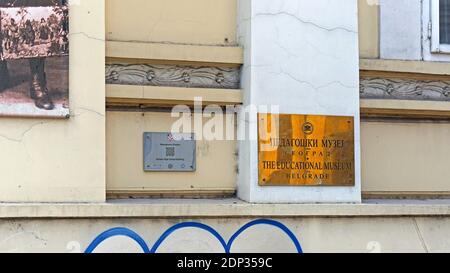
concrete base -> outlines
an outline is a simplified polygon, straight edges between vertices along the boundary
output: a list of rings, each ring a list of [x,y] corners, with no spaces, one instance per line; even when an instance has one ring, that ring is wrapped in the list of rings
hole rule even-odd
[[[299,248],[306,253],[323,252],[450,252],[450,204],[450,200],[424,201],[371,201],[365,204],[351,205],[254,205],[231,199],[229,200],[149,200],[119,201],[100,204],[0,204],[0,252],[55,252],[59,253],[92,251],[93,252],[123,252],[138,253],[150,250],[162,235],[167,235],[165,240],[155,250],[159,253],[169,252],[186,253],[198,252],[211,253],[223,253],[225,249],[218,239],[208,232],[197,227],[207,226],[217,231],[224,241],[228,242],[238,229],[248,223],[252,223],[251,227],[242,232],[228,248],[232,253],[261,252],[298,252]],[[170,234],[165,234],[166,230],[175,226],[180,228]],[[137,242],[133,231],[142,240]],[[101,240],[101,233],[106,240]]]

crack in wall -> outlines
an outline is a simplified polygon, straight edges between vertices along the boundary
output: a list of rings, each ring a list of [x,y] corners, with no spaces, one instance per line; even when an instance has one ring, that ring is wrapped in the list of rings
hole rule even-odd
[[[28,134],[36,128],[41,126],[56,122],[56,120],[53,120],[49,121],[41,121],[33,124],[19,134],[21,136],[17,137],[11,137],[4,134],[0,134],[0,138],[11,142],[19,143],[23,143]],[[72,112],[75,114],[71,114],[71,117],[78,117],[88,113],[91,113],[97,115],[101,117],[105,117],[105,114],[95,110],[89,108],[83,107],[78,107]],[[77,114],[77,110],[82,110],[85,112],[78,113]]]
[[[73,112],[75,113],[70,115],[72,116],[70,117],[75,117],[80,116],[87,113],[86,112],[87,112],[95,114],[101,117],[105,117],[106,116],[105,113],[101,113],[101,112],[88,108],[82,107],[77,107]],[[85,112],[79,113],[76,112],[76,110],[84,110]]]
[[[258,17],[277,16],[286,16],[294,19],[299,22],[303,24],[312,26],[314,27],[328,32],[341,31],[353,34],[358,34],[358,32],[354,30],[346,28],[341,26],[333,27],[327,27],[320,25],[316,22],[310,21],[303,19],[295,14],[284,11],[274,13],[266,12],[257,13],[253,16],[249,18],[246,18],[242,20],[244,22],[253,20]]]
[[[14,240],[25,240],[29,241],[29,239],[33,239],[42,243],[42,247],[47,246],[49,240],[46,239],[42,237],[39,231],[29,231],[24,228],[22,224],[18,223],[11,222],[12,227],[8,229],[12,232],[12,234],[0,240],[0,249],[5,252],[14,252],[18,250],[20,248],[8,248],[9,243]],[[17,244],[11,243],[11,245],[15,245]],[[26,237],[27,235],[32,236],[30,237]]]
[[[325,84],[318,86],[315,85],[308,81],[299,79],[293,75],[281,69],[280,72],[266,72],[268,73],[276,75],[284,75],[300,84],[309,86],[313,89],[317,91],[328,87],[332,85],[336,84],[348,89],[358,88],[360,87],[356,86],[348,85],[342,82],[337,80],[329,82]]]
[[[51,121],[47,122],[39,122],[32,125],[24,131],[21,133],[19,138],[15,138],[0,134],[0,138],[2,138],[6,140],[11,142],[22,143],[27,135],[29,133],[36,127],[50,123]]]
[[[423,247],[424,251],[426,251],[426,253],[430,253],[429,247],[428,247],[424,238],[421,231],[416,218],[412,218],[412,221],[416,232],[422,247]]]
[[[88,34],[84,32],[74,32],[76,33],[71,32],[70,34],[69,32],[69,37],[72,36],[82,35],[83,36],[89,39],[99,41],[104,42],[107,40],[103,38],[103,39],[91,36]]]

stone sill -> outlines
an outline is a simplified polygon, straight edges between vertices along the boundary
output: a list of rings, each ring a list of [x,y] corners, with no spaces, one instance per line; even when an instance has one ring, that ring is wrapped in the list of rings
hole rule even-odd
[[[439,118],[448,119],[450,116],[450,102],[428,101],[399,100],[375,99],[363,99],[360,101],[361,109],[361,115],[364,117],[381,117],[385,116],[390,117],[417,118]]]
[[[360,59],[360,70],[371,71],[381,71],[399,73],[411,73],[426,74],[447,76],[450,75],[450,63],[446,62],[413,61],[394,60],[376,59]]]
[[[59,219],[82,218],[189,218],[274,218],[305,217],[417,217],[450,216],[450,200],[372,200],[366,201],[362,204],[250,204],[236,199],[214,200],[164,200],[157,199],[153,200],[113,200],[103,203],[67,204],[58,203],[38,204],[16,203],[6,203],[0,204],[0,219],[21,219],[25,218],[36,219]]]
[[[243,48],[236,46],[216,46],[194,45],[173,44],[163,43],[128,42],[119,41],[106,41],[106,55],[107,59],[122,59],[145,60],[162,61],[166,63],[168,61],[195,63],[214,63],[227,64],[235,66],[243,63]]]
[[[146,86],[122,85],[106,84],[106,103],[112,105],[130,104],[169,105],[176,105],[180,104],[193,105],[196,97],[201,97],[204,104],[216,104],[221,105],[238,104],[242,104],[242,91],[238,89],[219,89],[197,88],[164,87]]]

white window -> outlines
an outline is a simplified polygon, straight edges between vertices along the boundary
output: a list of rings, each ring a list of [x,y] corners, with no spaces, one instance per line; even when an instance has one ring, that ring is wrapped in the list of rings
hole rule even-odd
[[[431,42],[431,52],[436,53],[450,53],[450,0],[431,0],[431,8],[430,12],[431,18],[430,26]]]

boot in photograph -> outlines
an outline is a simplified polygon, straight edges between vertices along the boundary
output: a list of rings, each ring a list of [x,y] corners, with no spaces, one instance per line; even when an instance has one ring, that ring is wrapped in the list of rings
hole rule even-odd
[[[31,78],[30,96],[35,102],[36,107],[46,110],[54,110],[54,105],[48,91],[47,86],[46,77],[44,68],[45,60],[43,59],[32,59],[30,61],[30,65],[32,80]]]
[[[0,92],[3,91],[9,87],[10,79],[6,61],[0,61]]]

